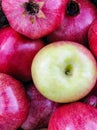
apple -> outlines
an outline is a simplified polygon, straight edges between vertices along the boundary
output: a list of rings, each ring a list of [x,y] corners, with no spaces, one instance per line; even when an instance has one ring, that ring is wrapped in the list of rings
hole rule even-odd
[[[47,45],[41,49],[40,50],[35,56],[32,62],[31,68],[32,78],[35,85],[38,90],[42,95],[51,100],[56,102],[65,103],[76,101],[82,98],[88,94],[93,88],[96,82],[97,78],[97,66],[96,61],[93,55],[90,51],[90,50],[85,47],[85,46],[78,43],[73,42],[69,41],[57,41],[59,42],[54,42],[50,44]]]
[[[89,95],[93,95],[97,96],[97,80],[96,83],[94,87],[87,96]]]
[[[64,9],[63,15],[63,19],[61,23],[60,27],[59,27],[54,31],[47,36],[46,35],[47,40],[49,43],[52,42],[63,40],[67,40],[71,41],[78,42],[80,43],[88,46],[87,41],[88,43],[88,36],[87,38],[88,32],[88,30],[91,24],[97,17],[97,9],[93,3],[89,0],[70,0],[67,4],[67,5]]]
[[[62,106],[59,108],[57,108],[57,109],[52,115],[49,122],[48,130],[97,130],[97,108],[95,108],[87,104],[79,102],[74,102],[76,103],[72,103],[67,105]]]
[[[44,47],[44,44],[41,39],[33,40],[26,37],[18,33],[13,29],[9,26],[1,29],[0,30],[0,72],[8,74],[19,80],[24,81],[22,82],[26,82],[30,80],[31,80],[31,65],[33,58],[38,51],[43,47]]]
[[[18,32],[32,39],[37,39],[42,37],[50,33],[56,29],[60,25],[62,17],[62,13],[64,9],[64,6],[66,6],[68,0],[56,0],[56,2],[53,0],[12,0],[2,0],[2,6],[4,13],[7,18],[10,25],[10,26]]]
[[[96,58],[97,60],[97,19],[95,20],[94,21],[91,25],[88,32],[88,40],[89,46],[92,52]]]
[[[30,84],[29,84],[25,86],[26,88],[27,93],[29,97],[31,103],[30,103],[31,105],[30,106],[29,113],[26,120],[25,121],[22,125],[21,128],[25,130],[39,130],[39,128],[43,128],[48,126],[48,123],[50,118],[52,114],[60,105],[60,104],[53,102],[47,99],[39,93],[39,92],[36,88],[31,82]]]
[[[6,74],[2,73],[0,73],[0,129],[3,130],[15,130],[21,126],[22,124],[26,119],[28,115],[30,103],[29,99],[22,83],[10,76]]]
[[[94,87],[90,92],[90,93],[80,100],[82,102],[86,103],[95,107],[97,107],[97,80],[96,83]]]

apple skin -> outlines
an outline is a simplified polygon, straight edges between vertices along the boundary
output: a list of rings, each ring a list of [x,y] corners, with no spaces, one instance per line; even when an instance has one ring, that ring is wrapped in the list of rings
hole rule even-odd
[[[2,6],[4,13],[7,18],[10,25],[10,26],[18,32],[32,39],[36,39],[41,38],[44,36],[45,36],[53,31],[58,27],[59,27],[60,23],[61,23],[62,13],[64,9],[64,6],[66,6],[68,0],[56,0],[56,2],[53,0],[23,0],[19,1],[15,0],[14,1],[10,0],[3,0],[2,2]]]
[[[97,96],[97,80],[96,83],[94,87],[90,92],[89,95],[93,95]]]
[[[2,29],[0,29],[0,60],[0,72],[8,74],[19,80],[24,81],[22,82],[26,82],[30,80],[31,80],[31,65],[33,58],[38,51],[44,46],[44,44],[41,39],[33,40],[32,40],[18,33],[10,27],[6,27]]]
[[[79,102],[74,102],[76,103],[72,103],[67,105],[62,106],[55,111],[52,115],[49,122],[48,130],[68,130],[66,129],[71,130],[97,130],[97,109],[87,104]]]
[[[5,130],[15,130],[21,126],[21,125],[26,119],[28,115],[30,103],[29,99],[27,95],[26,91],[25,91],[23,86],[22,83],[10,76],[6,74],[2,73],[0,73],[0,129]]]
[[[79,101],[84,102],[95,107],[97,107],[97,80],[96,83],[94,87],[90,92],[87,96],[86,94],[86,98],[85,96],[82,100]]]
[[[91,25],[88,32],[88,40],[89,46],[93,54],[94,54],[97,60],[97,20],[95,20]]]
[[[47,45],[40,50],[35,56],[33,60],[31,68],[32,76],[33,81],[36,87],[42,95],[51,100],[57,102],[66,103],[75,101],[79,100],[88,94],[93,88],[96,82],[97,78],[97,66],[96,61],[93,55],[90,51],[90,50],[85,47],[85,46],[74,42],[66,41],[58,41],[60,42],[55,42]]]
[[[39,93],[39,92],[36,88],[31,82],[30,84],[26,86],[27,90],[27,93],[29,97],[31,103],[29,113],[27,118],[23,124],[22,124],[21,128],[23,128],[25,130],[39,130],[41,128],[46,128],[48,125],[49,120],[52,114],[61,104],[53,102],[47,99]]]
[[[97,80],[96,83],[94,87],[90,92],[90,93],[80,100],[79,101],[86,103],[94,107],[97,107]]]
[[[76,2],[79,7],[79,12],[77,14],[73,15],[67,14],[66,11],[67,13],[67,8],[65,8],[65,11],[63,13],[63,19],[61,23],[60,27],[53,32],[49,34],[46,38],[48,42],[48,43],[57,41],[64,40],[66,41],[67,40],[81,43],[82,44],[87,45],[88,39],[87,34],[88,36],[88,30],[92,22],[96,19],[97,15],[97,8],[89,1],[91,0],[72,0],[70,1]],[[71,8],[71,13],[72,11],[77,9],[76,5],[73,5],[69,8]]]

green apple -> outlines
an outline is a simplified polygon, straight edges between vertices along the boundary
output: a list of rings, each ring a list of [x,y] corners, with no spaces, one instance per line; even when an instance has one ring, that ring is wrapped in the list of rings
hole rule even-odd
[[[90,51],[85,46],[78,43],[67,41],[60,41],[52,43],[51,43],[42,48],[35,56],[31,67],[32,78],[35,85],[41,94],[47,98],[53,101],[62,103],[66,103],[76,101],[82,98],[88,94],[92,89],[94,86],[96,82],[97,76],[97,70],[96,61],[94,57]]]

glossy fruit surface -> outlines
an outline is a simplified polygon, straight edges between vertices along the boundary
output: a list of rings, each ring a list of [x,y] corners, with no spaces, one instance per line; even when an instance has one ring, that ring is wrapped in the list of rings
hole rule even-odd
[[[97,60],[97,20],[95,20],[91,25],[88,32],[88,42],[91,50],[94,55],[95,55],[95,56]]]
[[[26,120],[22,125],[21,127],[25,130],[39,130],[41,128],[48,127],[48,123],[50,118],[52,114],[59,106],[59,104],[51,101],[42,96],[33,84],[31,82],[31,84],[26,86],[27,88],[27,93],[31,102],[29,113],[29,114]]]
[[[86,44],[87,41],[88,43],[88,39],[87,34],[88,36],[88,30],[92,22],[96,19],[97,15],[97,8],[89,1],[91,0],[70,0],[67,5],[65,9],[64,7],[63,19],[61,23],[61,26],[53,32],[47,36],[47,41],[50,42],[58,41],[63,40],[67,40],[81,43],[82,44]]]
[[[44,43],[40,39],[34,40],[28,38],[18,33],[13,29],[10,27],[6,27],[2,29],[0,29],[0,60],[0,72],[8,74],[24,82],[31,80],[31,64],[34,57],[37,52],[43,47],[44,47]]]
[[[48,45],[42,48],[35,56],[32,63],[31,69],[33,82],[35,83],[35,85],[40,92],[42,94],[47,98],[54,101],[59,102],[70,102],[78,100],[87,95],[93,88],[96,82],[97,76],[97,68],[96,61],[93,55],[90,51],[89,49],[82,45],[74,42],[66,41],[58,41],[60,42],[55,42]]]
[[[62,106],[63,107],[58,108],[52,116],[50,120],[48,130],[96,130],[97,128],[97,109],[89,105],[79,102],[75,102],[75,103],[70,104]]]
[[[2,73],[0,73],[0,130],[15,130],[19,127],[20,127],[23,122],[24,122],[27,117],[29,109],[30,102],[29,101],[27,94],[24,89],[22,84],[18,81],[10,76]]]

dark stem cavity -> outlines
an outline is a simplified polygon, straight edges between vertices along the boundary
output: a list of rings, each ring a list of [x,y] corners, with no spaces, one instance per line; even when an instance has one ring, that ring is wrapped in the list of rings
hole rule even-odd
[[[67,5],[66,12],[67,15],[74,16],[80,13],[80,10],[79,5],[75,0],[71,0]]]
[[[24,4],[25,10],[29,13],[27,14],[33,15],[37,14],[39,11],[39,5],[35,2],[33,0],[29,0],[29,2],[25,2],[25,6]]]
[[[72,75],[72,65],[67,65],[65,69],[65,75],[70,76]]]

